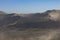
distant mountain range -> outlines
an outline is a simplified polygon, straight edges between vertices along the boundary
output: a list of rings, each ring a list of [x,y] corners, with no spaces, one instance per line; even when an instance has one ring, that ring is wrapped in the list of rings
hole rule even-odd
[[[60,26],[60,10],[47,10],[46,12],[42,13],[38,13],[24,14],[20,14],[14,13],[8,14],[2,11],[0,11],[0,29],[20,29],[33,28],[59,28]]]

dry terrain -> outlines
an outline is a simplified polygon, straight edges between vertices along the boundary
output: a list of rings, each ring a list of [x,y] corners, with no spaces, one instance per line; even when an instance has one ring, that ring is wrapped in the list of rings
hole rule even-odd
[[[32,29],[28,29],[22,30],[18,31],[20,30],[15,30],[3,31],[0,32],[0,40],[60,40],[60,29],[43,29],[36,28]]]

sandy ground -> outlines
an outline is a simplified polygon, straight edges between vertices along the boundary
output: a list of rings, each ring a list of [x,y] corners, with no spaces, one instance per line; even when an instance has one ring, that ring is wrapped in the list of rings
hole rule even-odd
[[[30,29],[22,30],[20,31],[16,30],[4,31],[0,32],[0,40],[60,40],[60,29],[40,29],[36,28],[34,29]]]

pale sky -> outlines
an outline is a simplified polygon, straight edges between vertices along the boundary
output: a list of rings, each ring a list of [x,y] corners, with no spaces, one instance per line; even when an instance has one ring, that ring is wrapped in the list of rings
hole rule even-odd
[[[43,12],[47,10],[58,9],[60,9],[60,0],[0,0],[0,11],[3,11],[9,13],[32,13],[39,12]]]

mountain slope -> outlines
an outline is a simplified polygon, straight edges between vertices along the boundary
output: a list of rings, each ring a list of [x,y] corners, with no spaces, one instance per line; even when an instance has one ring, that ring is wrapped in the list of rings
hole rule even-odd
[[[27,14],[24,15],[23,13],[21,16],[20,14],[15,14],[13,13],[13,14],[0,14],[0,26],[1,28],[9,28],[9,29],[21,29],[21,28],[24,29],[24,28],[56,28],[56,27],[59,28],[60,25],[60,22],[58,20],[59,20],[59,17],[57,17],[58,18],[57,20],[56,19],[54,19],[60,13],[59,10],[49,10],[43,13]],[[52,18],[52,16],[51,15],[55,15],[56,14],[56,16],[55,16]],[[55,22],[54,20],[56,20]],[[53,19],[54,19],[54,20]]]

